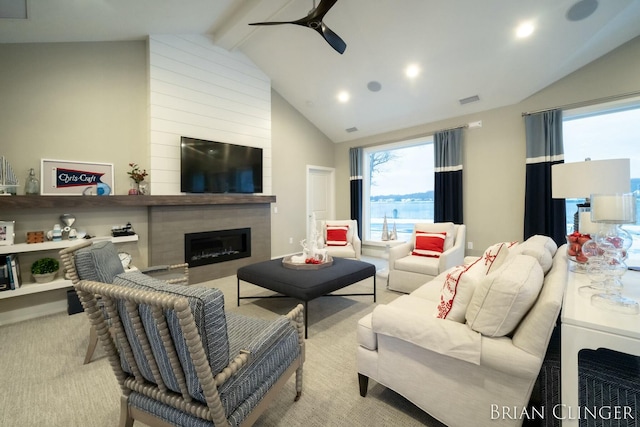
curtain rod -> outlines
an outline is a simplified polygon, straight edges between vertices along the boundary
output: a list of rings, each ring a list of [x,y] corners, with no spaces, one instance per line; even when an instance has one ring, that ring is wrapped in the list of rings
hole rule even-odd
[[[373,143],[365,145],[359,146],[359,148],[367,148],[376,147],[382,145],[387,145],[404,142],[433,136],[437,133],[462,128],[469,128],[469,124],[465,124],[437,130],[428,133],[420,134],[399,139],[382,142]],[[358,148],[356,147],[349,147],[352,148]]]
[[[551,108],[546,108],[534,111],[524,112],[522,113],[522,117],[530,115],[559,109],[561,110],[579,108],[602,103],[612,101],[628,98],[640,95],[640,91],[636,91],[617,95],[614,95],[596,99],[568,104],[563,105]]]
[[[467,124],[462,124],[464,125],[460,125],[443,129],[437,130],[432,133],[433,134],[440,132],[443,132],[458,129],[462,129],[469,128],[469,125]]]

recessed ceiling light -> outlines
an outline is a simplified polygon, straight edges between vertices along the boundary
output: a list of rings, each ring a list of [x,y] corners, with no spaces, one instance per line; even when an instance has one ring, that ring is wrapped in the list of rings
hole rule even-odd
[[[524,22],[519,25],[516,29],[516,36],[519,38],[524,38],[528,37],[533,33],[535,29],[534,25],[530,22]]]
[[[345,91],[342,91],[338,93],[337,98],[339,102],[344,103],[348,102],[350,98],[350,94],[349,93]]]
[[[414,78],[418,76],[420,72],[420,69],[418,65],[412,64],[405,69],[405,75],[410,78]]]

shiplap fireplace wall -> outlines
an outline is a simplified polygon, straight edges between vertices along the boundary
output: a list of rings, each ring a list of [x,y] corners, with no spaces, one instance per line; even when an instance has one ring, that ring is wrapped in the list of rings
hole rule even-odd
[[[149,144],[151,193],[155,195],[180,195],[180,136],[186,136],[262,148],[264,159],[264,194],[272,194],[271,145],[271,96],[270,79],[241,52],[229,52],[217,46],[207,37],[196,35],[157,35],[149,37]]]

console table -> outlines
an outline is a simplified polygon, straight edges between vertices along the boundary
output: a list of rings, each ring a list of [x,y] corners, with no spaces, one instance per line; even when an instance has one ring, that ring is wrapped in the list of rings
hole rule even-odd
[[[633,355],[640,356],[640,315],[634,315],[622,314],[598,308],[592,305],[589,296],[580,295],[578,289],[583,286],[588,286],[591,282],[586,274],[569,272],[567,286],[563,303],[561,319],[561,392],[562,412],[558,411],[557,415],[562,417],[562,426],[575,426],[579,425],[578,368],[578,353],[583,349],[592,349],[605,348]],[[623,277],[624,295],[640,302],[640,272],[628,271]]]

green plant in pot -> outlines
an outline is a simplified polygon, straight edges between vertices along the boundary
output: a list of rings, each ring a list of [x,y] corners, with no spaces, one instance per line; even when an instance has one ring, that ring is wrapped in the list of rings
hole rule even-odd
[[[59,263],[57,259],[51,258],[43,258],[34,262],[31,267],[31,272],[34,278],[37,283],[44,283],[49,282],[53,280],[59,268]]]

